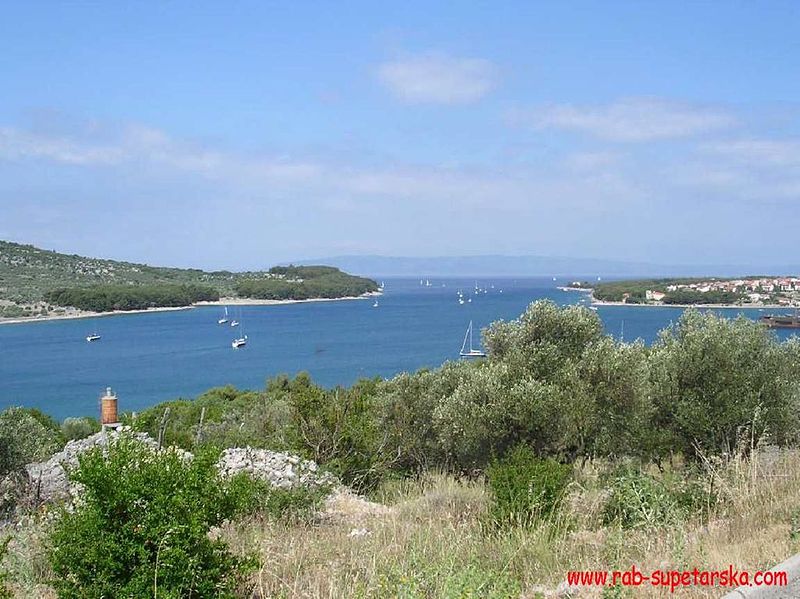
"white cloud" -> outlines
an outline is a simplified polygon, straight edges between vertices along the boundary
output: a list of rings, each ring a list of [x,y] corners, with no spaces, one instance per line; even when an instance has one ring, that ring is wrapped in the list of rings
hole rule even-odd
[[[461,104],[471,103],[481,99],[492,90],[496,83],[496,69],[490,61],[476,58],[457,58],[439,54],[425,54],[395,60],[382,64],[378,69],[378,78],[394,95],[404,102],[414,103]]]
[[[674,185],[684,185],[696,189],[704,189],[721,194],[728,198],[773,202],[800,201],[800,139],[738,139],[700,144],[692,156],[667,177]]]
[[[701,149],[717,155],[729,157],[746,163],[777,166],[800,166],[800,140],[741,139],[732,141],[708,143],[703,145]]]
[[[642,142],[656,140],[688,137],[733,126],[736,122],[732,115],[717,109],[650,98],[631,98],[604,105],[577,105],[567,104],[544,106],[529,110],[515,111],[512,115],[512,121],[539,129],[558,129],[585,133],[608,140],[620,142]]]

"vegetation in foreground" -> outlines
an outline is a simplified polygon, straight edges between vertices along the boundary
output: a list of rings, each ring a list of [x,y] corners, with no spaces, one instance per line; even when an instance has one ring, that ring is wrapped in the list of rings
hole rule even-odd
[[[82,257],[43,250],[32,246],[0,241],[0,318],[32,316],[54,312],[69,307],[90,311],[132,310],[149,308],[186,306],[198,301],[213,301],[223,297],[274,299],[334,298],[359,295],[379,289],[375,281],[345,273],[335,268],[323,266],[274,267],[267,271],[235,273],[225,271],[207,272],[195,269],[164,268],[125,262]]]
[[[263,391],[213,390],[194,400],[180,400],[149,409],[128,422],[172,444],[201,454],[213,447],[252,446],[289,450],[315,460],[360,492],[391,507],[389,516],[357,513],[334,521],[286,517],[285,508],[294,502],[256,500],[228,513],[213,534],[225,543],[232,560],[245,559],[225,577],[234,596],[527,597],[552,594],[570,570],[727,568],[765,569],[797,551],[800,540],[799,456],[800,342],[780,342],[760,324],[689,311],[652,346],[619,342],[605,335],[596,315],[585,308],[535,303],[516,321],[495,323],[484,332],[487,360],[444,364],[440,369],[400,375],[389,381],[364,380],[349,388],[322,389],[304,375],[271,379]],[[76,577],[52,559],[64,520],[52,519],[17,502],[9,511],[17,523],[5,562],[18,597],[57,592],[70,598],[65,586]],[[124,461],[97,459],[94,468],[113,463],[119,487],[130,490],[133,480],[152,480],[155,487],[175,489],[169,479],[136,471]],[[113,522],[137,531],[141,495],[122,495]],[[186,576],[178,574],[163,596],[188,597]],[[158,522],[181,522],[180,508],[167,500]],[[623,588],[585,590],[585,596],[626,596]],[[57,430],[31,416],[44,443]],[[683,596],[719,596],[720,589],[691,588]],[[88,557],[75,537],[72,559],[79,564]],[[0,429],[0,442],[12,446],[19,437]],[[176,550],[175,573],[192,554]],[[188,506],[205,500],[178,492]],[[663,590],[649,588],[635,595],[663,596]],[[21,453],[47,452],[33,443]],[[152,574],[152,552],[141,571]],[[245,568],[248,556],[258,564],[251,572]]]

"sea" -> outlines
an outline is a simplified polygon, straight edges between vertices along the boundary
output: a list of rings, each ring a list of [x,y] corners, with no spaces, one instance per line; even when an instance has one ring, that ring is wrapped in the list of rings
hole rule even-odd
[[[457,360],[470,320],[474,323],[476,347],[480,344],[478,330],[497,320],[514,320],[534,301],[547,298],[561,305],[587,302],[586,294],[557,289],[574,278],[431,278],[428,285],[425,279],[384,278],[384,292],[375,308],[373,299],[229,307],[230,316],[242,322],[238,328],[217,324],[223,308],[215,306],[186,310],[0,325],[0,409],[15,405],[38,408],[60,420],[69,416],[98,415],[99,397],[110,386],[119,398],[121,411],[136,411],[167,400],[195,397],[210,388],[229,384],[244,389],[262,389],[267,379],[279,374],[310,373],[314,381],[325,386],[349,385],[361,377],[391,377],[401,372],[436,367],[449,360]],[[597,311],[608,334],[629,341],[639,339],[652,344],[660,330],[677,321],[684,309],[665,307],[601,306]],[[756,320],[766,312],[757,309],[725,309],[718,312],[730,317],[740,314]],[[232,349],[231,340],[246,333],[248,342],[245,348]],[[87,334],[100,333],[101,341],[87,343]],[[781,340],[790,337],[791,331],[776,331]],[[769,313],[783,313],[787,310],[765,310]],[[458,303],[460,290],[465,303]]]

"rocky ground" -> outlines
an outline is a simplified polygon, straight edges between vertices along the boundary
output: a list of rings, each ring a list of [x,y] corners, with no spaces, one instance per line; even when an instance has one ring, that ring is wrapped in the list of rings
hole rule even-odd
[[[332,475],[320,471],[316,463],[288,453],[245,447],[226,449],[219,459],[218,466],[221,477],[229,477],[244,471],[255,478],[267,481],[275,488],[288,489],[303,486],[311,488],[323,486],[335,487],[338,482]],[[124,427],[118,430],[105,430],[83,439],[69,442],[63,449],[45,461],[27,465],[26,469],[36,498],[41,501],[50,501],[75,497],[79,494],[79,488],[69,482],[66,471],[77,466],[79,456],[90,449],[107,446],[110,441],[126,436],[157,451],[159,444],[145,433],[137,433]],[[177,451],[191,460],[192,454],[176,448],[167,448],[171,451]]]

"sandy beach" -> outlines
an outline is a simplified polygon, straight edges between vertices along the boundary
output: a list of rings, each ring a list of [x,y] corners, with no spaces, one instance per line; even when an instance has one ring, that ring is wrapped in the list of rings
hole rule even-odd
[[[209,306],[262,305],[266,306],[273,305],[283,305],[301,303],[338,301],[368,299],[372,297],[381,296],[383,292],[368,292],[358,296],[348,296],[337,298],[313,298],[298,300],[278,300],[260,299],[232,297],[222,298],[216,301],[198,302],[194,306]]]
[[[352,296],[337,298],[315,298],[299,300],[266,300],[231,297],[209,302],[199,302],[190,306],[170,307],[160,307],[138,310],[103,312],[95,312],[74,310],[64,313],[30,317],[0,318],[0,325],[7,324],[20,324],[61,320],[67,320],[130,315],[148,313],[190,310],[201,306],[222,306],[249,305],[260,306],[283,305],[301,303],[338,301],[366,299],[382,295],[382,292],[369,292],[359,296]]]

